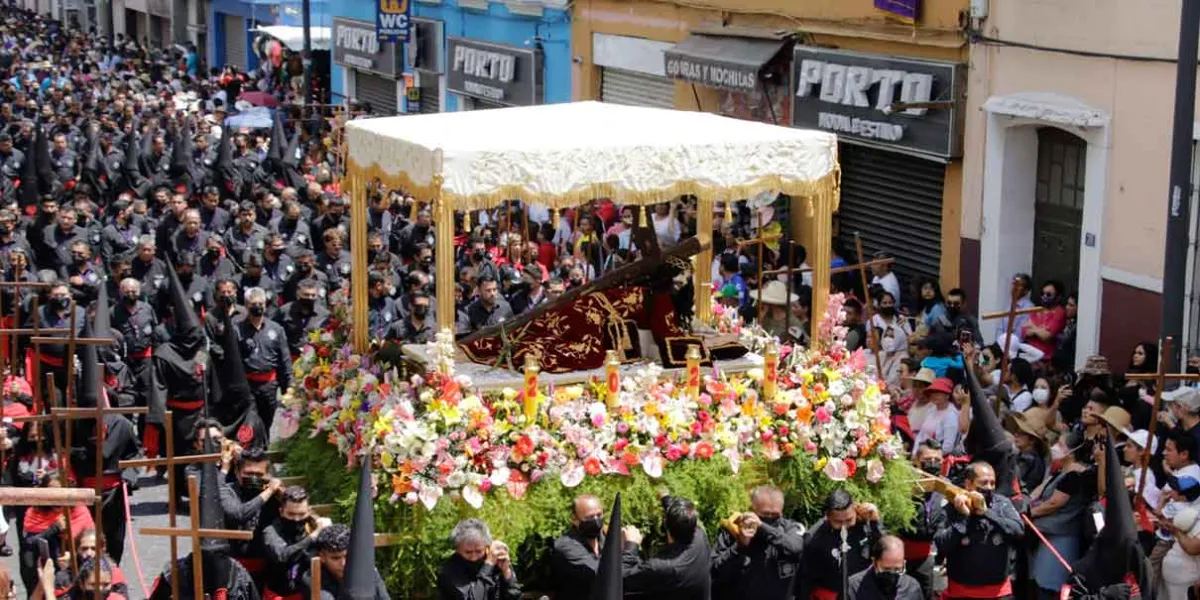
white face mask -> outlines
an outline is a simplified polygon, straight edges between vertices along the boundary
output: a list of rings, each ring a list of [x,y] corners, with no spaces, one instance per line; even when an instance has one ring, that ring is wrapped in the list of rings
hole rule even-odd
[[[1059,443],[1051,447],[1051,457],[1053,461],[1057,461],[1062,460],[1065,456],[1069,454],[1069,450],[1063,447]]]
[[[1037,404],[1042,405],[1046,404],[1049,400],[1049,390],[1044,388],[1037,388],[1032,391],[1032,395],[1033,399]]]

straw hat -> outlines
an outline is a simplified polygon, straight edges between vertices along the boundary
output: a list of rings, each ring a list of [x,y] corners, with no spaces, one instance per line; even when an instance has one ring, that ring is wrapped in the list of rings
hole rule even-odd
[[[1033,407],[1023,413],[1012,413],[1010,416],[1012,423],[1017,429],[1035,438],[1046,441],[1049,430],[1046,425],[1046,416],[1049,412],[1048,409],[1041,407]]]
[[[1117,406],[1109,406],[1103,413],[1099,415],[1099,418],[1111,425],[1120,432],[1126,432],[1130,430],[1131,426],[1131,415],[1124,409]]]
[[[788,292],[786,284],[780,281],[775,280],[767,283],[762,290],[761,299],[763,304],[767,304],[781,306],[785,306],[798,301],[798,296]],[[757,302],[757,294],[755,298]]]
[[[935,381],[936,377],[936,372],[930,368],[921,368],[916,374],[908,377],[909,381],[920,382],[929,385]]]

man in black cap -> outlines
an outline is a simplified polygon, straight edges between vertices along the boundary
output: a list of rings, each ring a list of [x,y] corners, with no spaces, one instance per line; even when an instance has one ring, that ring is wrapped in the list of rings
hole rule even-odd
[[[257,600],[261,597],[246,569],[230,556],[229,540],[205,538],[201,542],[201,555],[203,590],[207,598],[230,600]],[[220,482],[217,466],[212,463],[206,463],[202,466],[199,486],[200,526],[205,529],[220,530],[225,529],[220,493]],[[150,600],[202,600],[195,597],[193,578],[196,556],[190,554],[177,561],[179,598],[172,598],[171,581],[171,569],[169,564],[155,582]],[[214,453],[219,450],[210,442],[204,451]]]
[[[82,240],[76,240],[70,245],[71,257],[71,264],[59,270],[59,276],[69,284],[73,298],[78,305],[88,306],[96,299],[99,289],[103,284],[103,276],[96,269],[91,256],[91,246]]]
[[[804,547],[804,528],[791,520],[783,517],[784,497],[782,491],[770,486],[759,486],[750,492],[751,511],[739,515],[733,529],[721,529],[713,556],[714,599],[789,600],[793,598],[795,581]]]
[[[297,298],[282,307],[278,316],[278,321],[285,331],[291,356],[294,361],[299,355],[304,345],[308,344],[308,337],[311,332],[321,330],[328,320],[330,315],[320,297],[320,285],[314,280],[308,279],[300,282],[297,288]]]
[[[249,252],[260,253],[265,245],[267,230],[256,222],[256,209],[253,203],[247,200],[242,202],[239,206],[236,224],[225,233],[225,247],[228,253],[235,261],[240,261]]]
[[[944,597],[950,600],[962,598],[987,598],[1004,599],[1013,597],[1011,570],[1014,550],[1024,536],[1024,526],[1010,500],[998,492],[996,472],[989,463],[977,461],[968,466],[963,486],[968,493],[958,495],[945,507],[946,519],[936,536],[937,548],[945,549],[948,584]]]
[[[804,548],[797,596],[797,600],[836,600],[843,592],[843,576],[853,575],[871,566],[870,551],[872,546],[882,535],[878,511],[874,505],[856,503],[848,491],[838,488],[827,497],[824,509],[825,516],[809,532]],[[848,550],[843,551],[843,545],[848,546]]]
[[[277,408],[279,391],[290,390],[292,378],[292,362],[285,331],[282,326],[267,317],[266,292],[260,288],[253,288],[245,291],[248,316],[236,324],[237,332],[247,378],[250,384],[258,414],[269,432]]]

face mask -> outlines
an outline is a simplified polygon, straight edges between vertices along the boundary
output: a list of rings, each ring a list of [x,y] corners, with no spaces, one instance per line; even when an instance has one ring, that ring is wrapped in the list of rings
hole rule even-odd
[[[946,310],[948,315],[952,317],[957,317],[960,313],[962,309],[958,306],[947,306]]]
[[[298,533],[302,532],[306,522],[306,520],[298,520],[288,519],[281,516],[279,519],[281,526],[285,533],[287,533],[289,537],[293,537]]]
[[[895,306],[882,306],[878,309],[881,316],[887,317],[891,317],[895,315]]]
[[[989,489],[987,490],[981,490],[976,490],[983,498],[986,504],[990,506],[992,502],[994,495],[994,490]]]
[[[418,306],[413,308],[413,313],[417,318],[423,318],[427,316],[428,312],[428,307],[422,306]]]
[[[135,305],[138,301],[138,294],[127,294],[123,296],[124,301],[129,305]]]
[[[1055,300],[1055,296],[1043,294],[1041,298],[1041,302],[1043,306],[1050,306],[1054,304]]]
[[[767,525],[772,526],[776,526],[782,517],[774,516],[776,517],[759,517],[760,522]]]
[[[572,286],[577,286],[582,285],[583,282],[581,278],[572,278],[571,277],[570,282]]]
[[[876,585],[885,597],[892,597],[895,593],[898,587],[899,580],[901,573],[894,571],[886,571],[876,570],[873,575],[875,580]]]
[[[299,263],[298,266],[299,270],[304,273],[310,273],[313,269],[313,265],[309,263]]]
[[[1037,404],[1042,405],[1046,404],[1049,400],[1049,390],[1044,388],[1038,388],[1032,391],[1032,396],[1034,400]]]
[[[68,297],[59,297],[52,299],[55,307],[60,310],[64,310],[70,307],[71,299]]]
[[[298,298],[297,301],[298,305],[305,311],[312,311],[315,307],[315,299],[307,298]]]
[[[251,305],[249,308],[249,312],[252,316],[259,317],[265,315],[265,306],[261,305]]]
[[[921,470],[926,473],[934,475],[940,475],[941,471],[941,463],[937,461],[926,461],[921,464]]]
[[[594,539],[600,537],[602,530],[602,517],[594,517],[596,518],[587,519],[580,522],[578,529],[583,536]]]
[[[260,493],[266,487],[266,479],[256,475],[244,477],[241,486],[242,490],[246,492]]]
[[[73,262],[76,266],[80,266],[86,264],[87,260],[86,256],[75,254],[77,255],[72,255]]]
[[[633,218],[630,216],[626,217],[622,217],[622,222],[627,225],[631,225],[633,222]]]
[[[482,261],[484,257],[484,250],[479,250],[477,249],[472,252],[472,257],[474,261]]]

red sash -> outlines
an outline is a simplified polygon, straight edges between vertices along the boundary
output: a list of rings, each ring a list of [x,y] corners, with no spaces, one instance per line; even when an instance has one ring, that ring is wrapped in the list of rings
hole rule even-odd
[[[246,376],[248,381],[258,384],[263,384],[276,381],[277,377],[277,372],[274,370],[271,371],[261,372],[249,372]]]
[[[159,425],[148,423],[146,428],[142,433],[142,442],[145,455],[148,458],[158,458],[161,447],[161,434]]]
[[[166,402],[166,406],[172,409],[186,411],[195,411],[204,409],[205,402],[203,399],[199,400],[186,400],[168,399]]]
[[[280,595],[269,589],[264,589],[262,596],[263,600],[304,600],[304,595],[299,593],[287,595],[287,596]]]
[[[154,349],[148,347],[142,351],[134,353],[130,353],[127,358],[134,359],[147,359],[151,357]]]
[[[810,598],[812,600],[838,600],[839,595],[835,592],[826,588],[817,588],[812,590]]]
[[[120,486],[122,482],[122,478],[118,475],[103,475],[100,479],[103,490],[109,490],[114,489]],[[80,481],[80,487],[87,488],[94,488],[96,481],[94,477],[83,477]]]
[[[951,579],[944,593],[943,598],[967,598],[988,599],[1001,598],[1012,595],[1011,579],[1006,578],[1002,583],[987,585],[968,585],[959,583]]]
[[[246,557],[237,557],[236,559],[250,574],[257,574],[265,571],[266,567],[265,560],[260,558]]]
[[[43,353],[39,353],[39,358],[41,362],[47,365],[58,368],[62,368],[65,364],[62,357],[57,357]]]
[[[902,539],[905,560],[924,560],[930,556],[932,547],[932,542],[926,541],[913,541]]]
[[[62,513],[62,508],[53,508],[46,510],[35,507],[28,507],[24,517],[24,526],[26,535],[31,535],[43,532],[55,523],[55,522]],[[94,529],[94,523],[91,513],[84,506],[76,506],[71,508],[70,519],[71,531],[80,532],[86,529]]]

